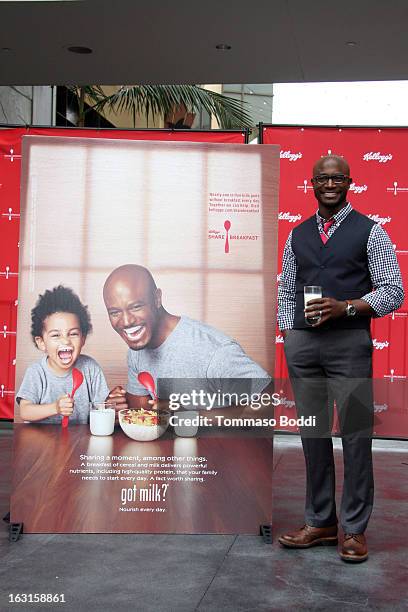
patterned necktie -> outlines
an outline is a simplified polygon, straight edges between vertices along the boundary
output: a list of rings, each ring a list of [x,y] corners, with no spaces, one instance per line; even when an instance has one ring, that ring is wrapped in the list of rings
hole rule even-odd
[[[328,232],[329,228],[333,225],[334,221],[334,219],[332,219],[323,224],[323,232],[325,233],[321,233],[320,236],[324,245],[328,240]]]

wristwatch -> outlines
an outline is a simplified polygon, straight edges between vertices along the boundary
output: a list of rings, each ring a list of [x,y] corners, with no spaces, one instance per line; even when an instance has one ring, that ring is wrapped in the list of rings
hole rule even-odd
[[[347,305],[346,310],[346,316],[348,317],[352,317],[356,315],[357,314],[357,310],[355,306],[348,300],[346,300]]]

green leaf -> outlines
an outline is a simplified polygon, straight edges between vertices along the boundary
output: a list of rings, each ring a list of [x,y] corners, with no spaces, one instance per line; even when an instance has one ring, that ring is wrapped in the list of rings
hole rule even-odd
[[[116,114],[124,111],[132,113],[134,122],[137,114],[145,114],[148,122],[150,115],[160,115],[164,116],[171,112],[175,107],[185,107],[187,113],[197,113],[203,109],[216,118],[221,128],[226,129],[239,129],[253,126],[253,122],[249,113],[243,107],[241,102],[218,93],[208,90],[196,85],[123,85],[119,87],[118,91],[111,95],[106,95],[100,85],[83,87],[89,100],[93,103],[92,108],[100,112],[107,109]],[[78,91],[79,87],[72,87],[72,91]]]

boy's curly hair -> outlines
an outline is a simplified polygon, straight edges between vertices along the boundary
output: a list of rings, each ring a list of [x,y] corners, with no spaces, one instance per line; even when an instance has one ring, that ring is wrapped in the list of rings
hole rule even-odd
[[[42,336],[44,327],[44,322],[47,317],[58,312],[67,312],[77,315],[79,322],[81,332],[85,338],[92,330],[92,326],[89,312],[87,306],[83,305],[77,295],[69,288],[60,285],[50,290],[46,290],[44,294],[40,295],[35,306],[31,312],[31,332],[32,338],[35,344],[35,338]]]

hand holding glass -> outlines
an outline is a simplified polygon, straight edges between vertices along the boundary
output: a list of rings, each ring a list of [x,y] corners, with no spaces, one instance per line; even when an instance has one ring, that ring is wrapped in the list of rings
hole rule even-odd
[[[322,298],[322,286],[304,286],[304,305],[305,309],[307,305],[310,300]],[[307,313],[305,313],[305,321],[307,325],[313,326],[319,323],[321,319],[321,313],[317,316],[307,316]]]

